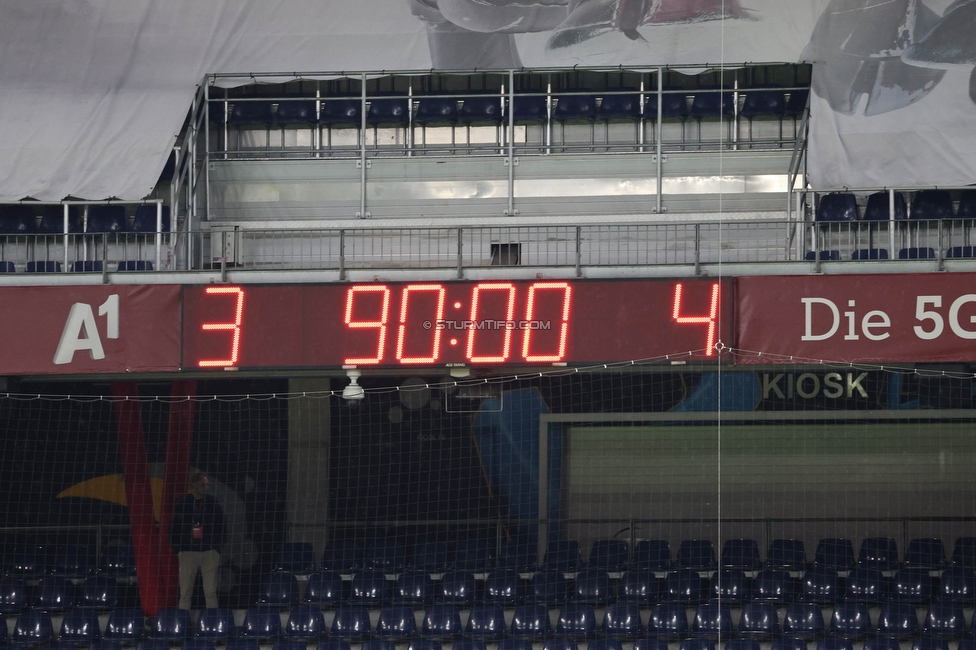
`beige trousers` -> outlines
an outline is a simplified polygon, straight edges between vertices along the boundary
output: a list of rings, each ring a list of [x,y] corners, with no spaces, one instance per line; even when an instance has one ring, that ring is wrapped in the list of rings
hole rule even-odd
[[[190,610],[196,575],[199,570],[202,575],[203,586],[207,608],[218,608],[217,593],[217,580],[220,557],[218,550],[210,551],[184,551],[179,553],[179,576],[180,592],[179,605],[180,609]]]

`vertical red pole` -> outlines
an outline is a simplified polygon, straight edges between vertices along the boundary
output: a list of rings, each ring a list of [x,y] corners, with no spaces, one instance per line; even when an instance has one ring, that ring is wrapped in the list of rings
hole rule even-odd
[[[188,475],[192,446],[192,440],[195,406],[196,382],[179,380],[172,383],[166,459],[165,463],[161,510],[160,533],[158,537],[158,548],[161,601],[172,607],[176,606],[178,598],[179,570],[178,559],[171,546],[169,531],[175,504],[187,493]]]

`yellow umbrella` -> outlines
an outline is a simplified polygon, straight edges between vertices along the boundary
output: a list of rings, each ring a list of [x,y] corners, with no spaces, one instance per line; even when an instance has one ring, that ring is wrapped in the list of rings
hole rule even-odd
[[[115,503],[127,507],[128,505],[123,475],[118,474],[96,477],[76,484],[59,493],[56,498],[73,497],[85,497]],[[163,479],[152,477],[150,483],[153,501],[153,508],[155,519],[160,521],[163,486]]]

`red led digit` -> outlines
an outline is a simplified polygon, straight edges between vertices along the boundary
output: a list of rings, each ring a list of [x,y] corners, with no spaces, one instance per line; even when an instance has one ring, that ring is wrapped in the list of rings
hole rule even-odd
[[[384,285],[360,285],[351,287],[347,292],[344,323],[351,329],[377,329],[377,337],[376,354],[372,357],[354,357],[343,359],[343,365],[367,365],[380,363],[383,359],[387,327],[390,296],[390,289]],[[378,320],[354,320],[354,311],[355,299],[358,294],[373,294],[382,293],[380,316]]]
[[[230,367],[236,365],[239,357],[241,330],[244,302],[244,290],[237,287],[207,287],[204,292],[208,295],[231,295],[236,297],[235,308],[235,317],[233,323],[203,323],[200,328],[204,331],[225,331],[232,332],[230,355],[230,359],[210,359],[198,361],[198,367]]]
[[[708,324],[707,332],[705,356],[713,356],[714,352],[716,321],[719,303],[719,283],[713,283],[711,293],[710,303],[708,316],[681,316],[681,304],[683,289],[683,285],[679,282],[675,287],[673,309],[673,318],[676,323],[701,324]]]
[[[509,322],[513,322],[515,303],[515,287],[510,283],[480,283],[473,289],[471,302],[470,319],[473,323],[478,323],[479,296],[482,291],[508,291],[508,297],[505,320]],[[509,358],[511,345],[512,329],[506,327],[504,331],[504,340],[501,355],[493,356],[485,355],[475,356],[474,352],[477,327],[472,327],[468,333],[466,356],[469,362],[491,363],[504,362]]]
[[[437,325],[443,321],[446,291],[443,285],[437,284],[419,284],[415,285],[407,285],[402,292],[396,355],[397,360],[402,364],[417,363],[434,363],[440,356],[441,328]],[[429,328],[433,333],[433,338],[429,356],[421,357],[404,357],[404,347],[408,318],[408,309],[411,293],[419,293],[422,292],[437,292],[437,300],[436,315]]]
[[[563,360],[565,356],[571,304],[571,286],[565,282],[539,282],[532,284],[529,288],[526,312],[526,325],[523,343],[522,357],[528,362],[558,362]],[[554,354],[531,354],[531,339],[535,315],[536,291],[558,290],[563,292],[563,299],[560,324],[558,352]]]

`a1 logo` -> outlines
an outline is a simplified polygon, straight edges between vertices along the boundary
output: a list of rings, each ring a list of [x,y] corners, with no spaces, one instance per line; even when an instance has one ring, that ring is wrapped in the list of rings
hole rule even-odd
[[[71,363],[76,352],[87,351],[93,361],[106,358],[92,305],[85,303],[74,303],[69,312],[54,358],[54,364],[59,365]],[[119,294],[111,294],[98,309],[98,315],[106,318],[105,338],[110,339],[119,339]]]

